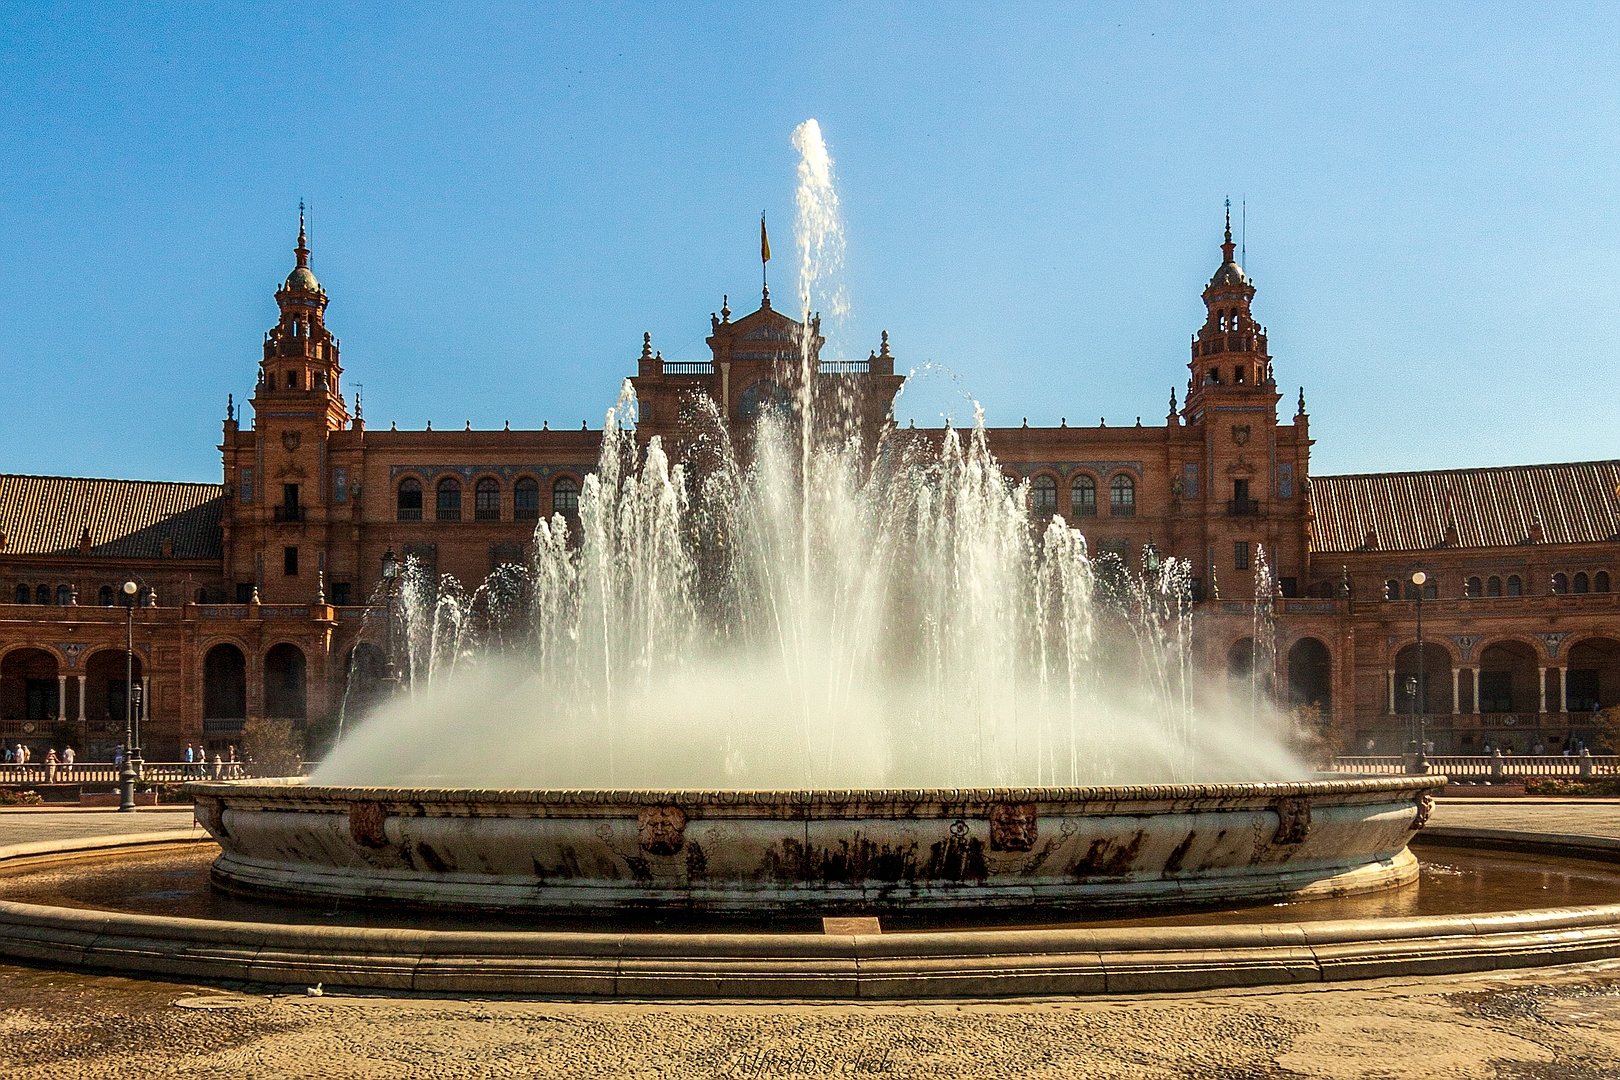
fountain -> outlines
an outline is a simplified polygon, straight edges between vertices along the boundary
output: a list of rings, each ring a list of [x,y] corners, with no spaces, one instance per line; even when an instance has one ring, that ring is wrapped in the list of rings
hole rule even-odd
[[[1008,483],[976,415],[971,430],[869,432],[853,400],[818,376],[818,294],[844,309],[835,280],[843,242],[831,162],[814,120],[798,128],[799,355],[778,374],[786,398],[737,431],[707,402],[678,465],[658,439],[637,440],[630,386],[606,416],[598,471],[584,482],[576,533],[562,517],[538,524],[530,567],[500,571],[471,594],[412,565],[403,595],[410,693],[354,727],[307,782],[193,783],[199,818],[223,849],[212,874],[221,888],[260,896],[495,910],[887,911],[936,908],[1103,906],[1317,897],[1409,883],[1418,871],[1405,842],[1425,821],[1438,778],[1355,780],[1315,777],[1286,751],[1280,722],[1257,692],[1229,702],[1193,674],[1188,565],[1149,549],[1137,570],[1114,554],[1093,558],[1084,537],[1060,517],[1032,524],[1025,485]],[[1262,567],[1256,608],[1256,687],[1269,639],[1270,578]]]

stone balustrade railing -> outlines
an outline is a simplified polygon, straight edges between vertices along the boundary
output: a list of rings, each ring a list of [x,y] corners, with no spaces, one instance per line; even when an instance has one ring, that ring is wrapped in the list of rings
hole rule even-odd
[[[23,764],[0,764],[0,786],[29,786],[52,784],[116,784],[120,782],[122,766],[114,763],[99,762],[77,762],[71,766],[59,763],[54,766],[38,762]],[[178,783],[189,780],[216,779],[213,763],[158,762],[143,762],[138,770],[141,784]],[[244,762],[222,762],[217,777],[223,779],[284,776],[284,770],[266,769]],[[315,763],[304,763],[300,768],[300,773],[307,773]]]
[[[1429,755],[1427,759],[1432,772],[1443,774],[1455,780],[1498,780],[1512,778],[1579,778],[1620,776],[1620,755]],[[1334,771],[1363,775],[1385,775],[1404,774],[1407,760],[1401,755],[1376,756],[1346,756],[1335,758],[1333,764]]]

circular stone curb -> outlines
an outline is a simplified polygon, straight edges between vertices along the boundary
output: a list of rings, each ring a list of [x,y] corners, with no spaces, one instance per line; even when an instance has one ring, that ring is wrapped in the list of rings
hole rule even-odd
[[[274,985],[312,985],[428,992],[641,999],[829,999],[860,1000],[1140,993],[1458,973],[1588,962],[1620,957],[1620,904],[1473,915],[1261,925],[995,930],[862,935],[686,933],[477,932],[281,925],[140,915],[0,901],[0,956],[50,966]],[[160,834],[0,847],[0,860],[200,841]]]

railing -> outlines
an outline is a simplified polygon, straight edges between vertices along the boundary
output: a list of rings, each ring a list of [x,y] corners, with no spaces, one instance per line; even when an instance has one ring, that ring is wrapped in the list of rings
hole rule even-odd
[[[665,361],[662,365],[662,373],[666,375],[712,375],[714,369],[711,361]]]
[[[1453,779],[1492,779],[1542,777],[1572,778],[1620,775],[1620,755],[1428,755],[1427,760],[1432,772],[1445,775]],[[1399,755],[1351,756],[1334,758],[1334,771],[1368,775],[1405,774],[1406,759]]]
[[[818,374],[864,374],[870,372],[870,361],[865,359],[857,360],[820,360],[817,364]]]
[[[31,786],[55,784],[116,784],[120,782],[122,766],[113,762],[77,762],[70,766],[60,763],[54,766],[37,762],[21,765],[0,763],[0,786]],[[285,775],[281,770],[262,769],[247,762],[221,762],[217,778],[212,760],[205,762],[146,762],[141,766],[139,779],[142,784],[169,783],[218,778],[227,779]],[[307,773],[314,763],[305,762],[300,767],[300,774]]]
[[[1232,499],[1227,501],[1227,516],[1258,516],[1260,512],[1260,505],[1257,500],[1249,499]]]
[[[278,504],[273,507],[273,521],[278,522],[296,522],[305,520],[305,508],[300,505],[292,505]]]

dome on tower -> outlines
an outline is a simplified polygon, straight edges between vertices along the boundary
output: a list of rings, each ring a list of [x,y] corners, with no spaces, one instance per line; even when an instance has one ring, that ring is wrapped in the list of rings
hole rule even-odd
[[[1241,267],[1232,260],[1226,259],[1219,267],[1210,282],[1210,286],[1243,285],[1247,283],[1246,277]]]
[[[319,282],[309,268],[301,265],[295,268],[286,280],[285,286],[287,290],[292,291],[320,292]]]

